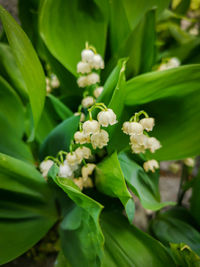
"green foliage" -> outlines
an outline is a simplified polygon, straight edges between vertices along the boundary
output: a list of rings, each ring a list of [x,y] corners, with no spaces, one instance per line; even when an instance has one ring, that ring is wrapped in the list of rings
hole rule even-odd
[[[9,43],[18,66],[22,76],[25,82],[29,97],[32,110],[33,120],[31,127],[30,140],[33,140],[34,136],[34,131],[35,133],[34,127],[37,127],[43,108],[45,99],[45,79],[42,67],[40,63],[36,53],[33,48],[31,43],[24,32],[7,11],[0,6],[0,18],[3,24]]]
[[[24,253],[40,240],[44,236],[57,220],[57,214],[54,201],[52,194],[46,182],[39,172],[31,165],[3,154],[0,154],[0,207],[1,211],[0,216],[1,237],[0,242],[0,264],[5,263]]]
[[[176,266],[171,257],[168,253],[165,247],[155,240],[132,225],[129,225],[125,217],[119,214],[111,213],[106,213],[102,214],[101,224],[105,238],[105,257],[102,266],[106,267],[108,266],[112,267],[123,266],[129,267],[134,266]]]
[[[125,104],[131,106],[135,106],[135,109],[139,110],[143,109],[151,111],[152,116],[156,118],[156,122],[159,126],[154,128],[153,135],[156,136],[161,142],[162,148],[157,151],[153,157],[160,160],[164,160],[179,159],[198,155],[200,148],[198,135],[192,134],[200,131],[199,124],[197,123],[199,116],[199,107],[198,103],[200,98],[200,94],[199,87],[200,77],[199,73],[200,67],[199,65],[191,65],[158,72],[153,72],[139,76],[128,81],[126,88],[126,95]]]
[[[192,196],[190,200],[191,205],[190,210],[191,208],[191,212],[194,218],[195,218],[199,225],[200,225],[200,205],[199,207],[200,199],[200,193],[199,195],[200,189],[200,175],[198,175],[195,179],[193,184],[192,191]]]
[[[99,190],[105,194],[110,196],[112,197],[119,198],[122,203],[124,206],[130,223],[132,223],[134,215],[134,203],[132,199],[132,197],[127,188],[123,174],[117,157],[117,153],[115,151],[112,155],[106,158],[100,163],[97,165],[95,179],[96,177],[96,185],[98,189]]]
[[[158,185],[158,178],[159,178],[158,174],[152,175],[147,175],[143,168],[134,161],[127,155],[124,153],[120,153],[118,156],[119,161],[123,174],[128,185],[132,191],[134,193],[139,197],[144,208],[152,210],[158,210],[168,205],[172,205],[176,204],[172,202],[165,202],[161,203],[160,201],[160,197]]]

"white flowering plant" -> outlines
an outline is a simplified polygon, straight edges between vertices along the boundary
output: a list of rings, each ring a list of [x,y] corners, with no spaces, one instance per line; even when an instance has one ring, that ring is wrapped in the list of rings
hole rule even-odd
[[[170,1],[117,1],[43,0],[31,1],[19,0],[19,10],[20,26],[6,10],[0,6],[0,18],[4,30],[1,37],[0,48],[0,126],[0,265],[10,262],[32,248],[42,239],[56,233],[52,251],[58,253],[54,267],[99,266],[153,266],[198,266],[200,259],[199,241],[200,214],[199,204],[200,176],[194,177],[195,157],[200,154],[200,115],[200,68],[199,51],[195,62],[188,55],[196,50],[200,43],[200,37],[188,28],[183,30],[181,26],[188,8],[185,0],[170,6]],[[178,173],[181,159],[183,168],[177,202],[161,202],[159,190],[159,162],[165,160],[175,160],[170,169]],[[135,199],[139,199],[142,206],[151,217],[148,234],[134,226],[135,206]],[[184,207],[182,201],[186,191],[192,187],[192,194],[189,207]],[[182,38],[187,34],[183,42],[174,42],[181,30]],[[167,47],[159,44],[164,40]]]

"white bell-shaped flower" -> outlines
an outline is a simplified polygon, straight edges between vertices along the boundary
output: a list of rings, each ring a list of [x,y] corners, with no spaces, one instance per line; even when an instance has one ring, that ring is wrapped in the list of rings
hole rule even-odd
[[[144,162],[143,167],[146,172],[151,171],[151,172],[155,172],[155,170],[159,168],[159,163],[155,160],[154,159]]]
[[[56,75],[54,74],[52,74],[51,77],[51,84],[52,88],[58,88],[60,85],[60,83]]]
[[[91,67],[97,70],[99,69],[103,69],[104,67],[104,62],[102,58],[99,54],[95,54],[93,57],[93,59],[91,63]]]
[[[130,138],[131,145],[137,145],[144,146],[145,150],[148,146],[148,139],[149,139],[146,135],[142,134],[140,135],[131,135]]]
[[[154,137],[150,137],[149,139],[148,137],[147,146],[151,152],[152,153],[154,153],[156,150],[161,148],[161,145],[159,141]]]
[[[92,180],[89,176],[84,182],[83,184],[84,188],[92,188],[94,185]]]
[[[81,162],[83,160],[80,158],[78,158],[76,153],[74,152],[69,152],[66,157],[66,159],[69,165],[72,166],[77,164]]]
[[[109,125],[113,125],[117,123],[116,116],[116,115],[113,111],[112,109],[107,109],[107,110],[99,112],[97,116],[97,118],[99,122],[103,127],[107,127]]]
[[[143,127],[140,123],[136,122],[125,122],[123,125],[122,129],[124,133],[131,135],[139,135],[143,134]]]
[[[67,160],[65,160],[59,167],[59,171],[58,176],[64,178],[73,178],[73,171]]]
[[[96,165],[91,163],[87,163],[87,165],[82,167],[81,171],[82,175],[84,181],[86,181],[88,178],[93,172],[96,166]]]
[[[81,131],[78,131],[74,134],[74,138],[75,142],[81,144],[90,143],[90,136],[83,133],[85,132]]]
[[[139,122],[143,127],[144,129],[148,131],[152,131],[153,128],[155,124],[154,118],[144,118],[139,121]]]
[[[78,63],[77,66],[77,73],[82,73],[82,74],[86,73],[90,73],[91,72],[91,68],[89,63],[85,62],[82,62],[82,61]]]
[[[78,158],[86,159],[90,159],[89,158],[91,155],[91,151],[88,147],[84,146],[82,147],[78,147],[75,151],[76,154]]]
[[[89,120],[85,122],[84,121],[82,128],[83,126],[83,133],[87,136],[91,134],[95,134],[99,132],[100,130],[100,125],[98,121],[94,120]]]
[[[53,165],[55,163],[51,160],[45,160],[43,161],[42,161],[39,167],[43,177],[47,177],[48,172]]]
[[[108,131],[102,130],[99,131],[101,132],[96,133],[91,136],[91,143],[94,149],[99,148],[101,149],[102,148],[107,145],[109,140],[109,136],[107,132]]]
[[[87,85],[89,86],[100,82],[100,78],[99,74],[98,74],[94,72],[88,75],[87,76]]]
[[[83,88],[87,86],[88,86],[88,77],[86,76],[80,76],[77,81],[77,83],[79,87]]]
[[[135,144],[131,144],[132,153],[138,154],[141,153],[145,153],[145,146],[143,145]]]
[[[46,84],[46,91],[47,95],[49,92],[50,94],[52,90],[51,85],[50,79],[47,77],[45,78]]]
[[[92,50],[88,49],[84,49],[81,53],[82,61],[85,62],[92,63],[93,62],[94,52]]]
[[[96,97],[94,98],[98,98],[100,96],[104,89],[103,87],[98,87],[94,90],[93,95]]]
[[[87,108],[92,106],[93,104],[94,106],[95,100],[93,97],[89,96],[88,96],[84,98],[83,99],[81,103],[84,108]]]

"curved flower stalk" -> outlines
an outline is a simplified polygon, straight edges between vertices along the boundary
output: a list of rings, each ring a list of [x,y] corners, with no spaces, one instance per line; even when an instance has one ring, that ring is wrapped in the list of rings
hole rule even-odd
[[[129,121],[124,122],[122,129],[124,133],[129,135],[130,137],[130,144],[132,152],[133,153],[137,154],[141,153],[145,153],[147,149],[148,150],[152,153],[154,153],[157,149],[161,148],[161,145],[159,141],[154,137],[149,137],[148,132],[152,131],[155,124],[155,122],[154,118],[149,117],[149,115],[143,110],[137,113],[136,113],[131,117]],[[143,166],[146,172],[150,171],[154,172],[156,171],[154,170],[159,168],[159,163],[155,160],[150,160],[146,162],[145,162]],[[142,114],[145,118],[139,119]]]

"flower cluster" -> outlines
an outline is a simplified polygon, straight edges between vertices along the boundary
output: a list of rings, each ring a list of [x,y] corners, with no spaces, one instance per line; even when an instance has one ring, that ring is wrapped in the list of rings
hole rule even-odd
[[[92,154],[97,148],[101,149],[107,145],[109,141],[109,133],[101,127],[107,127],[110,125],[114,125],[117,121],[116,115],[113,110],[106,107],[104,103],[96,103],[95,98],[99,97],[104,88],[96,85],[100,80],[99,74],[92,70],[96,71],[104,67],[104,62],[100,55],[98,55],[93,47],[89,47],[86,44],[86,49],[82,51],[82,61],[77,64],[77,72],[81,74],[78,80],[78,85],[81,87],[87,87],[83,95],[84,96],[78,110],[75,114],[75,116],[80,114],[79,131],[75,132],[70,148],[70,152],[60,151],[56,158],[48,157],[40,164],[40,169],[44,177],[47,177],[48,172],[55,162],[59,167],[59,171],[58,176],[64,178],[72,179],[74,182],[81,190],[85,187],[93,187],[91,176],[96,166],[93,162],[94,156]],[[97,119],[93,119],[92,114],[95,109],[99,109],[100,111],[97,115]],[[89,89],[92,89],[94,97],[89,95]],[[88,86],[93,87],[88,89]],[[86,119],[89,114],[88,120]]]
[[[159,141],[154,137],[149,137],[147,132],[148,132],[152,131],[155,124],[155,122],[154,118],[150,118],[146,112],[145,111],[141,111],[137,113],[136,113],[131,117],[129,121],[124,122],[122,129],[124,133],[130,135],[130,142],[131,148],[133,153],[137,154],[141,153],[145,153],[147,149],[152,153],[153,153],[158,149],[162,146],[161,145]],[[145,164],[144,167],[145,171],[151,170],[152,172],[156,167],[157,169],[158,164],[155,164],[155,159],[154,161],[150,161]],[[145,116],[145,118],[140,119],[141,114]]]
[[[60,83],[56,75],[55,74],[51,74],[49,79],[49,77],[46,77],[46,91],[47,95],[49,92],[50,94],[52,90],[59,87],[60,85]]]

